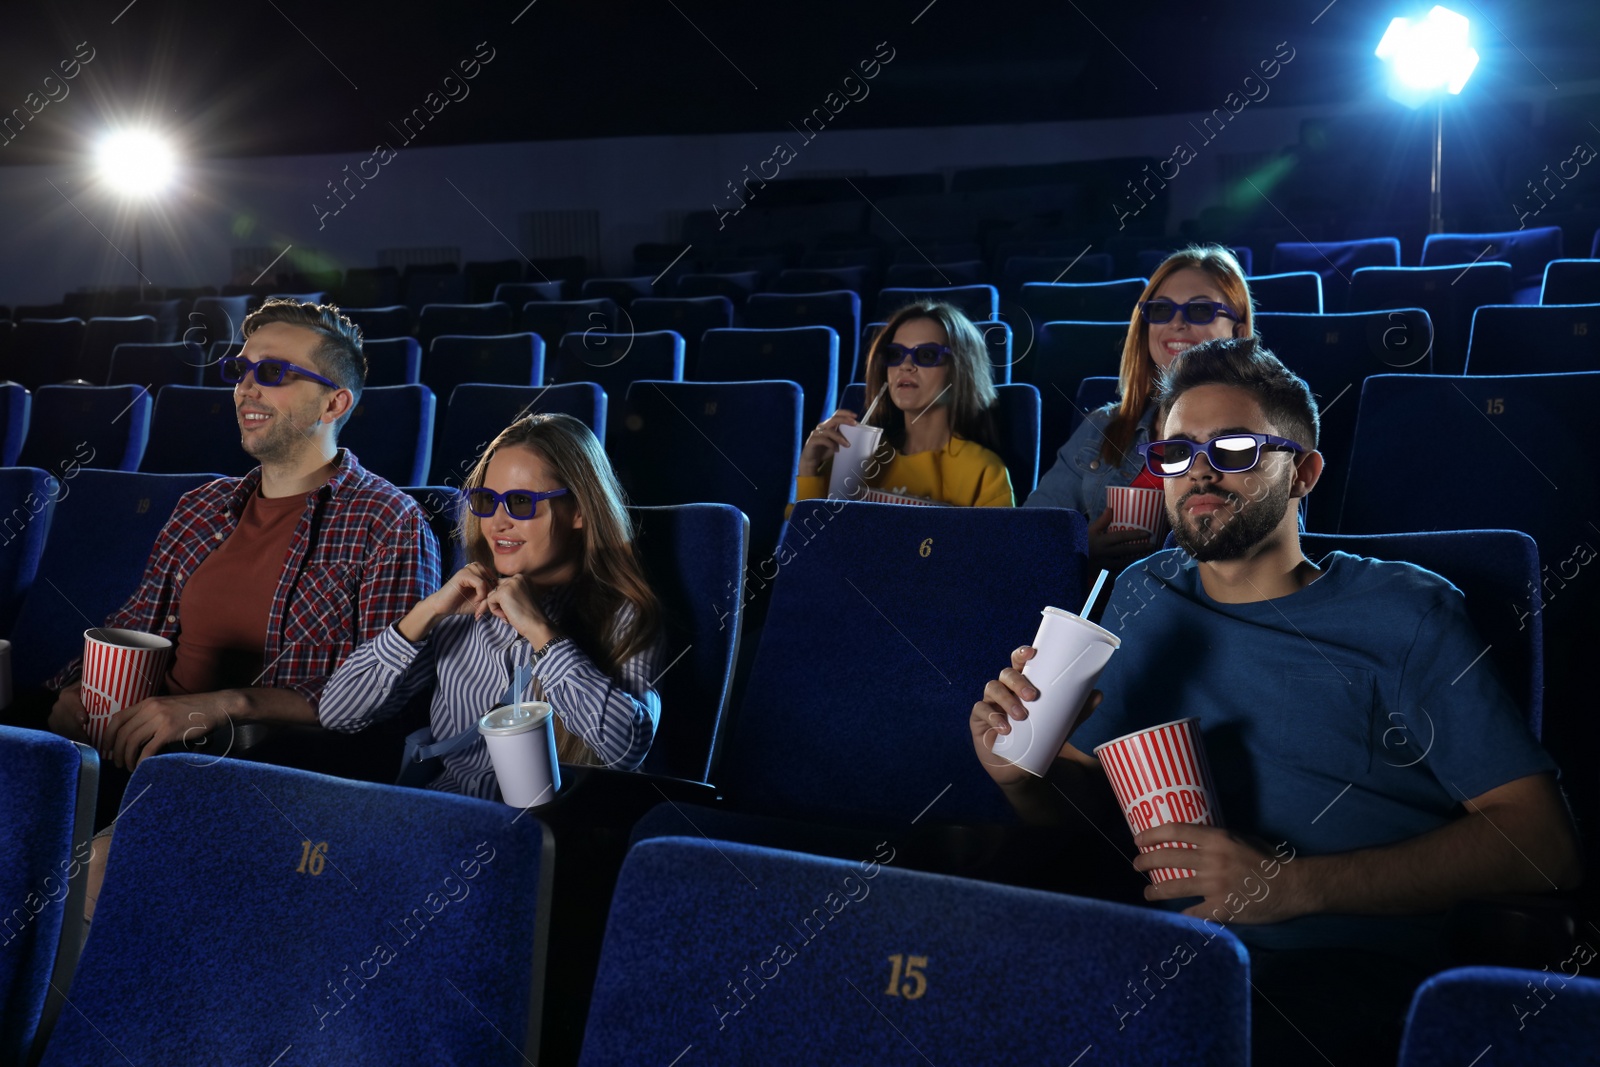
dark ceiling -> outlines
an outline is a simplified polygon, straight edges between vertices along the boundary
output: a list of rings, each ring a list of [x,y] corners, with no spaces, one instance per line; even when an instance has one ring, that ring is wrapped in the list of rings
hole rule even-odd
[[[241,156],[369,150],[414,108],[440,108],[416,143],[423,145],[783,129],[846,88],[866,98],[847,105],[832,126],[843,128],[1028,122],[1159,114],[1221,107],[1230,92],[1268,93],[1267,105],[1357,102],[1375,94],[1374,44],[1392,14],[1419,14],[1430,5],[1352,0],[1237,3],[1209,11],[1192,4],[1132,4],[1093,0],[1040,3],[904,0],[888,3],[698,0],[552,0],[394,5],[283,0],[132,0],[76,0],[39,7],[8,4],[0,44],[0,115],[38,109],[0,150],[0,165],[47,162],[76,154],[87,137],[116,120],[155,122],[175,130],[192,156]],[[1561,87],[1600,76],[1600,5],[1592,3],[1467,2],[1482,65],[1468,92],[1491,98],[1512,89]],[[861,62],[892,54],[864,89],[844,80]],[[1244,80],[1275,55],[1294,56],[1266,86]],[[475,53],[491,58],[469,83],[444,81]],[[44,80],[77,53],[93,56],[72,81]]]

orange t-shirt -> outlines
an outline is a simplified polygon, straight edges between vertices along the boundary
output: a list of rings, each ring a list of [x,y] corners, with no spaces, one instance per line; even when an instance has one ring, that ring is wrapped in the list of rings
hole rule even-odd
[[[168,694],[202,693],[251,686],[261,674],[273,599],[295,529],[307,506],[304,494],[264,500],[257,491],[248,501],[236,529],[196,569],[182,588],[179,605],[179,630],[174,657],[166,679]]]

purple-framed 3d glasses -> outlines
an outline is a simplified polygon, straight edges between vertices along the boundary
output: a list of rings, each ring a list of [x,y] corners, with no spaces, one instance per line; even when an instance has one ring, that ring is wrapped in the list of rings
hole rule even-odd
[[[223,381],[233,384],[242,382],[247,374],[253,373],[258,384],[264,387],[277,387],[285,384],[286,376],[292,373],[335,389],[343,388],[335,382],[307,369],[287,361],[269,358],[253,362],[241,356],[234,356],[221,360],[220,373]]]
[[[1165,478],[1182,476],[1189,471],[1196,456],[1204,451],[1211,467],[1218,473],[1242,473],[1255,468],[1263,451],[1283,451],[1303,453],[1307,450],[1294,441],[1269,434],[1233,433],[1222,435],[1204,443],[1181,439],[1150,442],[1137,446],[1152,474]]]
[[[1184,320],[1193,325],[1209,325],[1219,316],[1240,322],[1238,315],[1225,304],[1204,298],[1195,298],[1181,305],[1167,298],[1158,298],[1142,302],[1139,306],[1142,317],[1149,324],[1164,324],[1172,321],[1176,314],[1181,313]]]
[[[511,490],[499,493],[483,486],[466,491],[467,505],[472,514],[481,518],[492,518],[503,502],[508,515],[514,520],[528,520],[536,517],[540,501],[568,494],[570,489],[564,488],[549,491]]]
[[[909,356],[918,367],[933,367],[939,365],[952,354],[948,346],[931,342],[909,346],[890,341],[882,346],[884,364],[889,367],[897,367],[903,364]]]

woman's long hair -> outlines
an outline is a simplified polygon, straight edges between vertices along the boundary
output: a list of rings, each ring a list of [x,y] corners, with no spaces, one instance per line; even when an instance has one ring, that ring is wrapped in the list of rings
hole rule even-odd
[[[884,428],[884,436],[897,452],[903,450],[907,439],[905,414],[889,400],[874,404],[887,381],[887,369],[883,357],[884,346],[892,341],[902,323],[925,318],[936,322],[944,328],[950,350],[948,389],[943,402],[948,408],[951,433],[997,452],[997,442],[992,413],[997,399],[986,343],[976,327],[961,311],[950,304],[923,299],[896,310],[871,344],[867,359],[865,403],[873,410],[867,423]]]
[[[601,444],[583,422],[565,414],[543,414],[521,417],[495,437],[468,476],[462,492],[483,486],[491,459],[502,448],[520,447],[535,452],[548,464],[558,484],[571,492],[546,502],[546,506],[578,509],[585,522],[574,534],[582,539],[582,556],[561,630],[603,671],[621,684],[621,664],[650,646],[660,629],[662,612],[634,551],[632,522],[625,509],[623,493]],[[477,517],[463,507],[459,532],[468,558],[493,570],[493,555]],[[599,758],[582,738],[567,732],[558,717],[555,721],[559,760],[571,763],[597,763]],[[625,605],[632,606],[631,617],[618,633],[615,616]]]
[[[1104,432],[1100,453],[1101,461],[1120,466],[1135,437],[1138,426],[1155,393],[1158,369],[1149,348],[1149,329],[1136,305],[1132,312],[1120,364],[1120,403]],[[1186,269],[1198,269],[1209,275],[1223,295],[1225,303],[1241,317],[1234,325],[1232,337],[1253,336],[1253,301],[1241,266],[1229,248],[1214,244],[1188,246],[1172,254],[1154,271],[1140,298],[1140,303],[1149,300],[1173,273]]]

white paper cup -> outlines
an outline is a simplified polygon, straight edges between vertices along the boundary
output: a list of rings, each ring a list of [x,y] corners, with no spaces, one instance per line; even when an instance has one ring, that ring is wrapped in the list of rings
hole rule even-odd
[[[80,696],[89,717],[88,735],[94,748],[101,748],[109,720],[115,713],[154,695],[164,676],[173,648],[172,641],[157,635],[124,629],[92,628],[84,632],[85,646]]]
[[[1148,534],[1153,548],[1159,549],[1165,541],[1169,528],[1163,488],[1117,487],[1107,487],[1107,505],[1113,514],[1108,530],[1115,532],[1141,531]]]
[[[7,640],[0,640],[0,710],[7,708],[11,705],[13,697],[13,681],[11,655],[11,643]]]
[[[1152,827],[1174,822],[1221,827],[1222,819],[1197,717],[1191,717],[1129,734],[1096,747],[1095,753],[1113,787],[1131,831],[1136,834]],[[1181,868],[1157,868],[1148,872],[1153,884],[1193,875],[1193,870]],[[1174,842],[1140,849],[1145,853],[1160,848],[1192,848],[1189,844]]]
[[[1071,733],[1083,705],[1120,641],[1114,634],[1070,612],[1048,606],[1042,610],[1043,619],[1033,642],[1036,654],[1025,667],[1024,674],[1040,695],[1037,700],[1023,702],[1029,716],[1022,720],[1009,720],[1010,733],[997,735],[993,748],[994,754],[1039,777],[1043,778]]]
[[[860,499],[867,486],[869,473],[876,473],[877,466],[874,457],[882,441],[883,429],[878,426],[841,424],[838,428],[848,442],[848,446],[839,450],[832,461],[829,486],[830,498]]]
[[[554,799],[560,787],[559,765],[557,760],[551,704],[538,701],[527,701],[518,704],[499,706],[479,719],[478,730],[485,739],[504,803],[524,808],[542,805]]]

